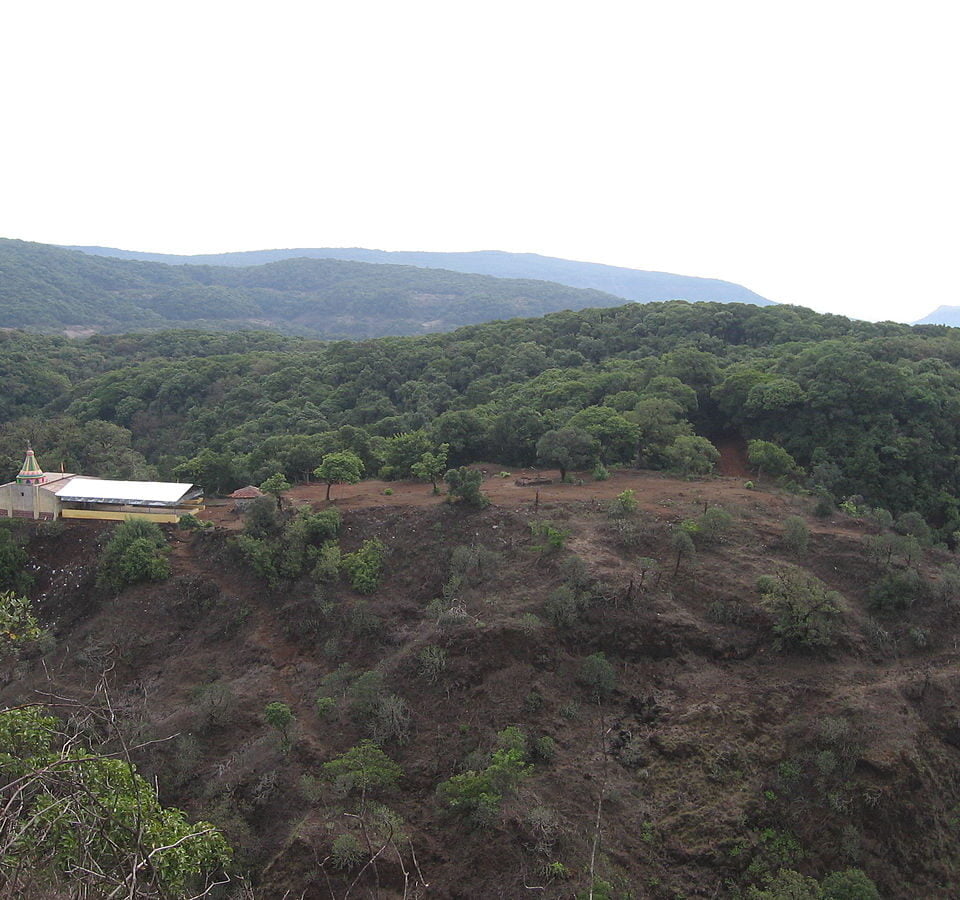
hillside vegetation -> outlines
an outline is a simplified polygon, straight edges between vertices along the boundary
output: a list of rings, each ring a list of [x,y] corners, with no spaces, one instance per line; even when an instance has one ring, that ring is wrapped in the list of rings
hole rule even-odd
[[[41,244],[0,239],[0,327],[75,334],[195,327],[211,330],[270,329],[290,334],[329,338],[357,338],[447,331],[461,325],[522,315],[535,316],[558,310],[612,305],[619,301],[613,295],[534,280],[512,280],[433,269],[320,259],[290,259],[252,267],[176,266],[99,257]]]
[[[249,251],[217,254],[177,255],[121,250],[112,248],[75,246],[68,248],[95,255],[182,265],[251,266],[293,258],[335,259],[434,268],[500,277],[545,280],[574,287],[600,290],[628,300],[651,302],[679,299],[712,302],[737,302],[768,305],[772,302],[739,285],[716,279],[694,277],[555,258],[527,253],[510,253],[499,251],[449,252],[386,251],[361,248],[313,248]]]
[[[282,514],[270,498],[242,519],[223,507],[211,511],[220,528],[168,529],[159,541],[166,568],[138,570],[117,556],[121,529],[95,523],[17,528],[45,636],[25,647],[2,693],[5,706],[57,697],[57,709],[111,702],[98,752],[116,752],[124,734],[140,774],[159,785],[160,799],[221,830],[234,853],[220,897],[476,897],[615,898],[947,898],[957,885],[960,754],[955,713],[960,682],[955,650],[960,579],[953,555],[925,544],[904,555],[899,534],[873,519],[837,514],[830,521],[811,517],[812,500],[744,488],[738,479],[681,480],[622,472],[605,481],[557,487],[549,501],[492,474],[483,481],[495,501],[484,510],[443,502],[419,486],[427,505],[379,506],[375,498],[387,482],[362,486],[371,500],[338,516],[314,486],[292,490]],[[17,876],[24,890],[35,876],[61,884],[55,857]],[[207,864],[190,850],[181,861],[181,879]],[[0,771],[11,737],[0,728]],[[254,893],[233,893],[243,875]]]
[[[81,342],[12,333],[0,335],[0,369],[6,389],[0,400],[0,455],[14,472],[28,436],[48,466],[107,475],[148,472],[200,481],[209,492],[225,490],[281,473],[290,481],[307,480],[326,454],[347,449],[360,457],[367,473],[408,478],[422,455],[445,444],[451,466],[489,458],[507,465],[561,464],[558,447],[570,451],[569,432],[585,437],[587,462],[697,471],[713,466],[703,437],[739,436],[776,445],[757,466],[771,474],[791,475],[830,504],[849,498],[899,514],[918,510],[951,544],[960,525],[960,385],[958,332],[944,327],[862,323],[796,308],[674,302],[551,314],[543,318],[470,326],[450,334],[327,344],[254,334],[223,336],[189,333],[93,338]]]

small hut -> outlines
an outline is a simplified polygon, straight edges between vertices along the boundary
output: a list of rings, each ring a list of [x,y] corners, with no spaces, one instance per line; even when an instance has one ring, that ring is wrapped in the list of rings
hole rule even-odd
[[[249,485],[239,489],[228,495],[228,499],[234,500],[234,506],[236,511],[241,512],[255,500],[266,495],[257,486]]]

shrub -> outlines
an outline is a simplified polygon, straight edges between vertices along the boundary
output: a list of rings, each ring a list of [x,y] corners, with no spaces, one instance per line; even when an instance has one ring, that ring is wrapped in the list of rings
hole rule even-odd
[[[782,571],[775,576],[765,576],[758,580],[758,588],[761,593],[761,603],[773,616],[773,628],[779,649],[810,649],[827,646],[833,642],[834,619],[839,615],[843,600],[837,592],[831,591],[816,577],[800,569],[790,568]]]
[[[610,504],[609,509],[609,515],[613,518],[623,518],[635,512],[638,506],[638,502],[636,499],[636,492],[630,488],[619,493]]]
[[[316,561],[312,574],[314,580],[320,582],[331,582],[337,579],[341,564],[341,553],[339,545],[334,541],[326,541],[320,548],[317,554]]]
[[[533,549],[542,552],[553,552],[562,549],[570,535],[569,529],[561,529],[546,521],[535,521],[530,523],[531,532],[533,536],[543,538],[543,543],[533,547]]]
[[[457,499],[466,505],[481,509],[489,505],[489,498],[481,492],[481,487],[483,479],[482,472],[463,466],[448,470],[444,479],[448,485],[449,497]]]
[[[446,651],[441,647],[434,645],[426,645],[418,655],[418,675],[434,684],[439,678],[446,666]]]
[[[587,657],[582,663],[576,680],[588,690],[594,698],[600,700],[612,693],[616,686],[616,676],[613,666],[606,658],[604,652],[598,652]]]
[[[805,521],[800,516],[790,516],[785,520],[783,541],[787,549],[796,556],[802,556],[806,554],[808,549],[810,533]]]
[[[341,567],[348,577],[354,590],[363,593],[372,593],[378,588],[380,581],[386,549],[385,545],[377,539],[371,539],[364,542],[358,550],[342,557]]]
[[[603,464],[598,462],[593,471],[592,475],[595,481],[604,481],[609,479],[610,475],[609,471]]]
[[[318,717],[322,719],[336,707],[336,701],[333,697],[325,696],[321,696],[316,699],[315,706]]]
[[[909,608],[923,595],[925,588],[922,577],[914,570],[906,570],[888,573],[871,586],[868,593],[869,602],[872,608],[880,612],[900,612]]]
[[[534,761],[546,764],[550,764],[555,760],[557,753],[556,743],[552,737],[545,735],[533,739],[530,743],[530,756]]]
[[[823,900],[880,900],[880,895],[874,883],[862,870],[855,868],[832,873],[824,878],[821,886]]]
[[[919,512],[911,511],[898,516],[893,526],[897,533],[914,537],[924,546],[930,544],[932,535],[930,527]]]
[[[277,582],[279,577],[274,561],[274,555],[272,547],[263,539],[245,533],[229,539],[228,544],[253,571],[274,586]]]
[[[574,626],[588,605],[588,601],[586,597],[580,594],[569,585],[565,584],[560,586],[550,594],[544,605],[544,612],[547,620],[557,628],[568,628]]]
[[[98,585],[117,591],[128,585],[147,580],[158,581],[169,577],[171,569],[166,556],[169,551],[163,532],[157,524],[144,519],[130,519],[117,526],[102,553],[99,562],[97,580]]]
[[[720,457],[719,453],[711,442],[704,437],[689,435],[681,435],[675,439],[673,443],[664,449],[663,454],[669,468],[686,475],[705,475],[711,473]]]
[[[403,698],[395,694],[386,694],[377,700],[372,719],[369,725],[371,736],[377,743],[383,743],[394,740],[401,744],[405,743],[409,739],[411,724],[411,715],[408,707]]]
[[[453,810],[468,817],[478,826],[491,825],[498,814],[503,797],[513,793],[519,785],[531,772],[532,768],[526,760],[525,737],[519,729],[511,726],[498,734],[498,749],[492,754],[490,762],[483,770],[470,769],[441,783],[437,790],[438,796]]]
[[[357,866],[363,858],[363,850],[357,838],[352,833],[342,833],[335,838],[332,844],[330,854],[330,863],[335,869],[342,870],[351,869]]]
[[[244,510],[243,515],[245,533],[257,538],[263,538],[277,533],[280,527],[280,517],[278,513],[276,502],[266,495],[251,501]]]
[[[726,510],[721,507],[711,507],[700,516],[697,522],[697,532],[706,542],[713,542],[721,540],[723,536],[729,529],[733,522],[733,516]]]

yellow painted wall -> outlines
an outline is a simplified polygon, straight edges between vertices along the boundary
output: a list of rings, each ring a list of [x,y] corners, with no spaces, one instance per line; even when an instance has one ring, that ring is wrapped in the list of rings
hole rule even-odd
[[[179,513],[130,512],[90,510],[62,508],[60,512],[60,517],[66,519],[70,518],[109,521],[123,521],[136,518],[142,518],[161,523],[177,523],[180,517]]]

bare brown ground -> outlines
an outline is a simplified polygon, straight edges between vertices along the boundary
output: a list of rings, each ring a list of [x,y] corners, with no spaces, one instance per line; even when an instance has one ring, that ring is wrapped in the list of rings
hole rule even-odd
[[[679,505],[692,502],[712,504],[732,502],[761,509],[785,507],[783,502],[744,487],[740,477],[712,477],[683,480],[644,470],[613,470],[608,481],[594,481],[588,473],[569,473],[574,480],[573,484],[561,484],[559,470],[503,469],[495,464],[479,463],[472,467],[484,472],[483,492],[495,507],[514,510],[532,508],[538,501],[542,505],[570,503],[601,503],[609,501],[625,490],[634,490],[641,509],[660,515]],[[296,486],[285,494],[286,502],[297,505],[305,502],[318,509],[332,504],[343,511],[395,507],[415,508],[435,506],[445,502],[445,494],[433,495],[431,486],[420,482],[368,479],[354,485],[334,485],[329,503],[325,499],[327,485],[314,483]],[[212,500],[200,517],[229,529],[242,528],[242,518],[230,501]],[[553,479],[553,484],[521,487],[514,482],[523,477],[543,477]],[[501,477],[500,472],[507,472],[510,477]]]
[[[85,522],[33,541],[41,609],[56,628],[58,647],[6,688],[6,699],[29,697],[32,689],[72,691],[95,681],[103,664],[126,703],[143,705],[152,733],[197,735],[182,763],[175,748],[143,761],[148,774],[159,771],[165,799],[222,825],[260,874],[264,897],[330,898],[317,864],[344,820],[301,794],[299,780],[367,735],[347,713],[320,718],[313,704],[321,679],[342,664],[380,671],[414,715],[410,741],[388,747],[406,773],[401,790],[385,798],[407,820],[434,898],[537,897],[566,900],[585,887],[598,791],[605,791],[603,852],[643,898],[722,897],[724,880],[743,868],[727,850],[765,826],[796,832],[812,857],[804,866],[815,875],[850,864],[836,852],[846,821],[864,835],[859,863],[881,883],[885,897],[957,897],[945,884],[957,851],[934,826],[960,797],[958,621],[944,606],[927,603],[881,623],[894,639],[878,649],[866,594],[877,573],[863,553],[864,524],[839,515],[831,521],[809,517],[809,499],[745,486],[740,476],[682,480],[651,472],[617,470],[608,481],[561,485],[557,474],[485,466],[484,490],[493,503],[481,512],[452,508],[425,483],[371,481],[333,488],[333,504],[345,512],[341,544],[348,553],[367,537],[381,538],[390,552],[384,583],[373,596],[359,597],[343,582],[327,589],[339,616],[317,624],[316,585],[308,580],[270,587],[224,549],[223,535],[168,529],[174,575],[217,586],[217,604],[198,612],[181,600],[182,581],[136,586],[119,597],[106,597],[90,588],[91,565],[112,525]],[[496,731],[514,722],[556,741],[557,753],[505,807],[502,828],[474,832],[443,813],[433,792],[473,751],[491,748]],[[802,514],[812,532],[810,553],[800,563],[845,597],[837,646],[819,654],[779,654],[756,598],[756,577],[797,562],[782,545],[783,519]],[[765,792],[782,793],[775,776],[780,762],[815,755],[819,725],[826,716],[850,721],[860,743],[855,773],[836,788],[851,804],[840,818],[831,815],[811,778],[798,803],[765,800]],[[447,581],[452,547],[481,544],[498,559],[480,582],[460,593],[468,619],[442,629],[427,608]],[[559,566],[575,553],[604,588],[581,621],[565,629],[546,624],[545,603],[567,577]],[[555,811],[564,833],[557,854],[573,871],[573,880],[536,893],[528,811],[540,805]],[[723,541],[703,545],[675,571],[668,526],[714,504],[730,510],[736,521]],[[584,657],[600,650],[616,663],[618,687],[601,709],[593,710],[576,679]],[[629,488],[641,507],[639,543],[621,546],[606,504]],[[294,746],[286,755],[261,717],[265,702],[286,701],[297,715]],[[214,727],[198,707],[198,690],[214,684],[229,687],[233,706]],[[544,553],[528,527],[532,519],[547,519],[570,533],[562,553]],[[430,644],[446,650],[446,670],[435,683],[418,673],[418,653]],[[229,501],[215,501],[202,516],[231,531],[243,524]],[[372,634],[344,631],[347,610],[371,610],[382,625]],[[286,502],[324,508],[325,484],[292,488]],[[646,556],[662,561],[663,580],[630,595]],[[743,603],[750,609],[738,624],[719,624],[709,613],[717,602]],[[385,863],[383,899],[402,897],[401,873]],[[522,475],[552,475],[555,484],[520,488],[513,482]],[[930,550],[924,574],[935,579],[948,554]],[[924,627],[931,644],[917,651],[910,642],[909,628]],[[626,739],[639,755],[629,766],[617,755]],[[597,750],[601,730],[609,738],[610,756]],[[573,718],[561,712],[573,701],[581,706]],[[542,698],[537,710],[527,705],[533,691]],[[182,782],[163,776],[180,766]]]

